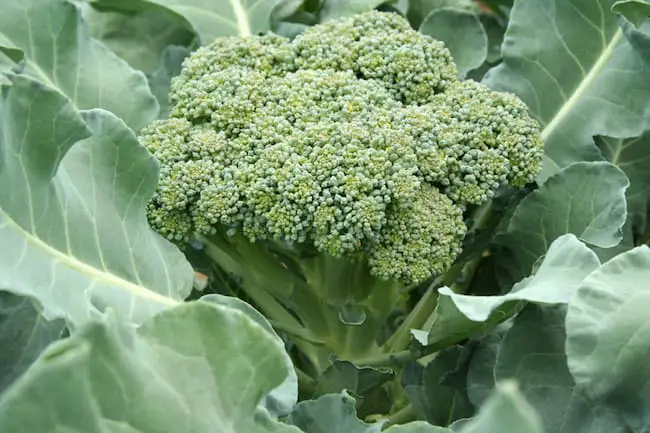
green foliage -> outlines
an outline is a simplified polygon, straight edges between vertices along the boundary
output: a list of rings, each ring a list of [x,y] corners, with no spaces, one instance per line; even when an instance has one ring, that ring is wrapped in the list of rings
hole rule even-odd
[[[11,346],[12,350],[5,350],[0,353],[0,393],[6,389],[10,384],[26,371],[48,345],[62,337],[65,333],[65,322],[61,320],[48,321],[41,315],[39,310],[30,299],[2,291],[0,295],[0,344],[4,346]]]
[[[487,58],[488,40],[486,32],[477,15],[471,12],[451,7],[446,7],[435,10],[427,16],[420,26],[419,31],[445,43],[457,65],[459,77],[464,78],[468,72],[481,66]]]
[[[638,27],[646,20],[650,17],[650,3],[644,0],[624,0],[622,1],[618,1],[613,4],[611,10],[624,16],[628,20]]]
[[[639,51],[628,40],[617,16],[608,12],[614,2],[610,0],[568,2],[561,0],[551,0],[552,8],[546,0],[516,1],[510,15],[510,25],[504,39],[504,62],[491,71],[483,82],[494,89],[513,92],[520,96],[543,126],[542,136],[545,143],[545,164],[539,180],[541,182],[574,162],[603,160],[595,144],[592,136],[599,135],[621,138],[636,137],[650,127],[650,108],[646,102],[650,96],[650,80],[645,79],[650,73],[650,65]],[[634,98],[628,93],[634,89]],[[566,145],[568,136],[572,145]],[[544,42],[540,47],[540,37]]]
[[[1,433],[103,432],[440,433],[644,433],[650,431],[648,303],[650,180],[648,172],[650,33],[646,0],[397,0],[393,1],[283,0],[5,0],[0,15],[0,416]]]
[[[143,74],[129,67],[104,45],[91,38],[87,26],[77,24],[82,12],[73,4],[65,0],[6,0],[3,5],[3,12],[0,16],[0,51],[14,62],[13,69],[25,74],[66,95],[80,109],[101,108],[112,112],[131,128],[137,131],[155,118],[158,112],[158,106],[148,87]]]

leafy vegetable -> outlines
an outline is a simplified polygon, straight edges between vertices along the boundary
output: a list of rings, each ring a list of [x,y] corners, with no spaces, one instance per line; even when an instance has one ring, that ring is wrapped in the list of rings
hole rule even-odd
[[[3,161],[0,182],[13,186],[0,192],[0,240],[14,248],[0,251],[0,286],[18,294],[32,296],[40,302],[46,318],[63,318],[76,326],[108,308],[116,309],[129,319],[138,322],[185,298],[191,289],[191,270],[180,253],[147,226],[143,209],[155,185],[157,175],[156,162],[138,143],[133,134],[118,118],[103,110],[91,110],[81,114],[63,95],[26,76],[10,76],[11,86],[3,89],[0,111],[0,123],[3,134]]]
[[[467,72],[482,65],[486,61],[488,39],[484,28],[476,14],[458,9],[448,7],[435,10],[425,18],[419,29],[422,33],[444,42],[450,51],[458,68],[459,77],[465,77]]]
[[[619,13],[624,16],[637,27],[644,21],[650,17],[650,3],[644,0],[624,0],[615,2],[612,6],[612,12]]]
[[[622,138],[638,136],[649,127],[650,112],[647,103],[650,92],[650,82],[644,78],[650,73],[648,64],[626,39],[617,17],[608,11],[614,2],[610,0],[581,0],[570,2],[559,0],[548,1],[532,0],[516,2],[510,15],[510,21],[503,45],[503,62],[487,75],[485,83],[496,89],[512,91],[523,99],[544,127],[542,134],[545,142],[545,167],[539,180],[543,181],[567,165],[580,161],[595,161],[603,159],[592,139],[594,135]]]
[[[1,433],[101,432],[442,433],[645,433],[650,431],[647,306],[649,302],[650,238],[650,24],[647,0],[354,0],[5,0],[0,15],[0,421]]]
[[[81,13],[76,5],[66,0],[6,0],[3,5],[3,12],[0,18],[0,50],[14,61],[18,70],[63,93],[80,109],[102,108],[112,112],[131,128],[138,130],[156,117],[158,107],[142,73],[131,68],[103,45],[89,36],[89,30],[81,18]]]
[[[271,27],[271,13],[281,0],[219,0],[215,1],[195,0],[91,0],[94,6],[104,10],[136,12],[157,10],[161,7],[168,11],[174,12],[180,21],[189,24],[190,28],[198,35],[202,43],[206,44],[212,42],[215,38],[232,35],[248,36],[260,32],[268,31]]]

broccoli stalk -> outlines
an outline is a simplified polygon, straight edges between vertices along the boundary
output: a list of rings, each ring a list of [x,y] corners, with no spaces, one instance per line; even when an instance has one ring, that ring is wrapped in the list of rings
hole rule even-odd
[[[330,354],[352,361],[378,353],[377,334],[392,310],[403,305],[405,290],[448,270],[460,252],[466,229],[464,218],[470,208],[490,200],[502,185],[521,187],[533,180],[541,166],[542,145],[539,128],[523,103],[513,95],[493,91],[476,82],[457,80],[456,68],[444,44],[411,29],[407,21],[393,13],[370,12],[314,26],[292,40],[272,34],[222,38],[196,51],[185,61],[180,75],[172,81],[170,118],[153,123],[142,131],[140,141],[160,161],[160,182],[147,210],[151,226],[182,247],[197,238],[203,241],[207,255],[220,267],[241,278],[242,287],[258,308],[279,326],[315,338],[294,340],[297,346],[310,358],[317,373],[327,366]]]
[[[319,342],[296,339],[295,343],[310,360],[316,372],[320,372],[326,368],[332,353],[342,359],[352,360],[364,358],[380,353],[380,349],[375,340],[378,330],[392,310],[402,303],[401,284],[395,280],[382,280],[372,276],[365,261],[334,257],[330,255],[316,252],[295,251],[271,242],[252,243],[240,236],[214,235],[202,238],[206,255],[220,266],[237,275],[242,275],[241,287],[249,297],[273,322],[281,324],[281,328],[299,329],[303,328]]]

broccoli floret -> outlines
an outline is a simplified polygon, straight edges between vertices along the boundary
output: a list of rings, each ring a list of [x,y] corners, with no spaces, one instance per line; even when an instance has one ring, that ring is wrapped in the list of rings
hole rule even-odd
[[[326,293],[348,291],[345,302],[352,300],[375,310],[366,288],[341,288],[358,281],[360,272],[373,284],[412,285],[445,272],[458,256],[466,230],[462,215],[469,206],[484,203],[502,185],[524,186],[540,171],[542,148],[539,127],[522,102],[513,95],[495,92],[474,81],[457,81],[456,67],[443,43],[412,30],[406,20],[393,13],[370,12],[314,26],[292,41],[274,34],[221,38],[195,52],[184,63],[181,74],[173,80],[170,98],[173,105],[170,118],[153,123],[142,132],[140,140],[160,162],[160,183],[148,209],[151,226],[181,246],[198,237],[222,252],[213,257],[274,262],[284,269],[298,270],[299,278],[291,283],[294,289],[301,284],[328,286],[319,277],[333,271],[314,268],[317,255],[349,260],[349,283],[340,278],[317,294],[321,302],[331,302]],[[286,301],[299,311],[297,297],[283,292]],[[230,248],[227,243],[249,243]]]

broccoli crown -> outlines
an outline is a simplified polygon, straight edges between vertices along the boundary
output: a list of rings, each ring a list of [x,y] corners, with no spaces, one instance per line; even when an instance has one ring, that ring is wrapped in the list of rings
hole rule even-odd
[[[322,252],[338,257],[346,255],[366,260],[374,276],[414,283],[445,271],[456,258],[466,231],[462,215],[468,204],[479,204],[490,198],[497,188],[507,183],[520,187],[532,180],[540,168],[542,148],[538,125],[527,113],[527,107],[513,95],[495,92],[473,81],[457,81],[455,64],[443,43],[412,30],[406,20],[393,13],[371,12],[314,26],[292,41],[271,33],[257,36],[220,38],[186,58],[181,74],[173,80],[170,97],[173,107],[170,118],[153,123],[141,133],[140,140],[160,162],[160,183],[147,211],[152,226],[168,238],[182,245],[198,234],[211,236],[221,227],[231,233],[240,232],[251,240],[277,240],[295,244],[308,243]]]

